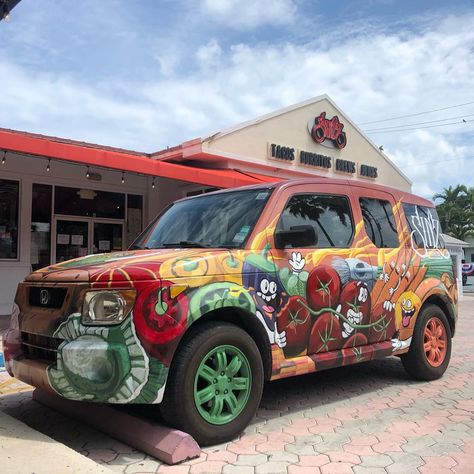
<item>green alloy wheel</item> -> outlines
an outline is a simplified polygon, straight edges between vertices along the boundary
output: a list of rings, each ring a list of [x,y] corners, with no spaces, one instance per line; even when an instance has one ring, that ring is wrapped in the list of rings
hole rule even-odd
[[[263,365],[259,351],[251,336],[238,326],[228,323],[215,321],[199,324],[188,332],[181,344],[173,360],[160,412],[167,423],[191,434],[200,445],[220,444],[237,436],[252,419],[260,402],[264,380]]]
[[[237,347],[230,345],[223,345],[217,347],[206,354],[198,368],[194,384],[194,400],[199,413],[209,423],[219,425],[228,423],[236,419],[245,407],[250,396],[252,381],[252,372],[247,357]]]

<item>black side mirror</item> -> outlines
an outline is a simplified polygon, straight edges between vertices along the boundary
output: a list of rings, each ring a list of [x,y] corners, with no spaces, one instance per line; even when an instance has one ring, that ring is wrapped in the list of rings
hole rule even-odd
[[[310,225],[291,226],[289,230],[276,230],[274,236],[276,248],[283,249],[290,245],[292,248],[305,247],[312,247],[316,246],[318,239],[314,227]]]

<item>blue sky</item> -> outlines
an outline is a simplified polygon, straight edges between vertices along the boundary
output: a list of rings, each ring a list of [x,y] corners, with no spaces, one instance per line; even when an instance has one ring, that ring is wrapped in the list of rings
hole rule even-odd
[[[220,129],[326,92],[357,123],[441,108],[474,101],[474,1],[376,0],[334,2],[315,0],[154,0],[81,0],[22,0],[12,13],[11,22],[0,22],[0,81],[3,91],[0,126],[145,151],[155,151]],[[414,182],[414,191],[429,196],[450,184],[463,183],[474,186],[474,122],[405,131],[368,132],[368,136],[392,158]],[[474,104],[420,116],[364,126],[365,130],[465,116],[468,121],[474,118]]]

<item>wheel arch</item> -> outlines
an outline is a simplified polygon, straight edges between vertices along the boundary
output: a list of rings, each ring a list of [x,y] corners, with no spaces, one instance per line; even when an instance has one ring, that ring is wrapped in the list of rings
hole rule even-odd
[[[236,307],[226,307],[210,311],[204,314],[194,321],[184,334],[174,352],[173,358],[179,350],[188,333],[195,330],[204,323],[212,321],[220,321],[234,324],[242,329],[249,334],[256,344],[261,356],[264,369],[265,380],[270,380],[272,372],[272,356],[271,345],[266,332],[261,323],[256,316],[247,310]]]
[[[451,332],[451,336],[454,336],[455,332],[457,316],[456,318],[456,310],[455,306],[445,295],[438,293],[433,293],[426,297],[423,301],[421,307],[422,308],[430,304],[438,306],[444,313],[447,317]]]

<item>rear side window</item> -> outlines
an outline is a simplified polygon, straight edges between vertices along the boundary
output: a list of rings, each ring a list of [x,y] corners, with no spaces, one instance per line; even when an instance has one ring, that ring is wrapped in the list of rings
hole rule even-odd
[[[388,201],[378,199],[361,197],[359,200],[362,212],[366,233],[377,248],[394,248],[399,247],[399,240],[392,208]]]
[[[310,225],[314,228],[315,232],[318,237],[316,248],[327,248],[334,247],[339,248],[349,247],[352,240],[353,232],[353,223],[349,200],[346,196],[341,196],[310,194],[299,194],[291,197],[288,202],[283,212],[277,225],[277,230],[290,230],[293,226]]]
[[[411,237],[412,246],[415,248],[436,249],[445,248],[441,233],[441,228],[438,215],[436,209],[434,208],[406,203],[403,203],[403,210],[408,223],[408,226]]]

